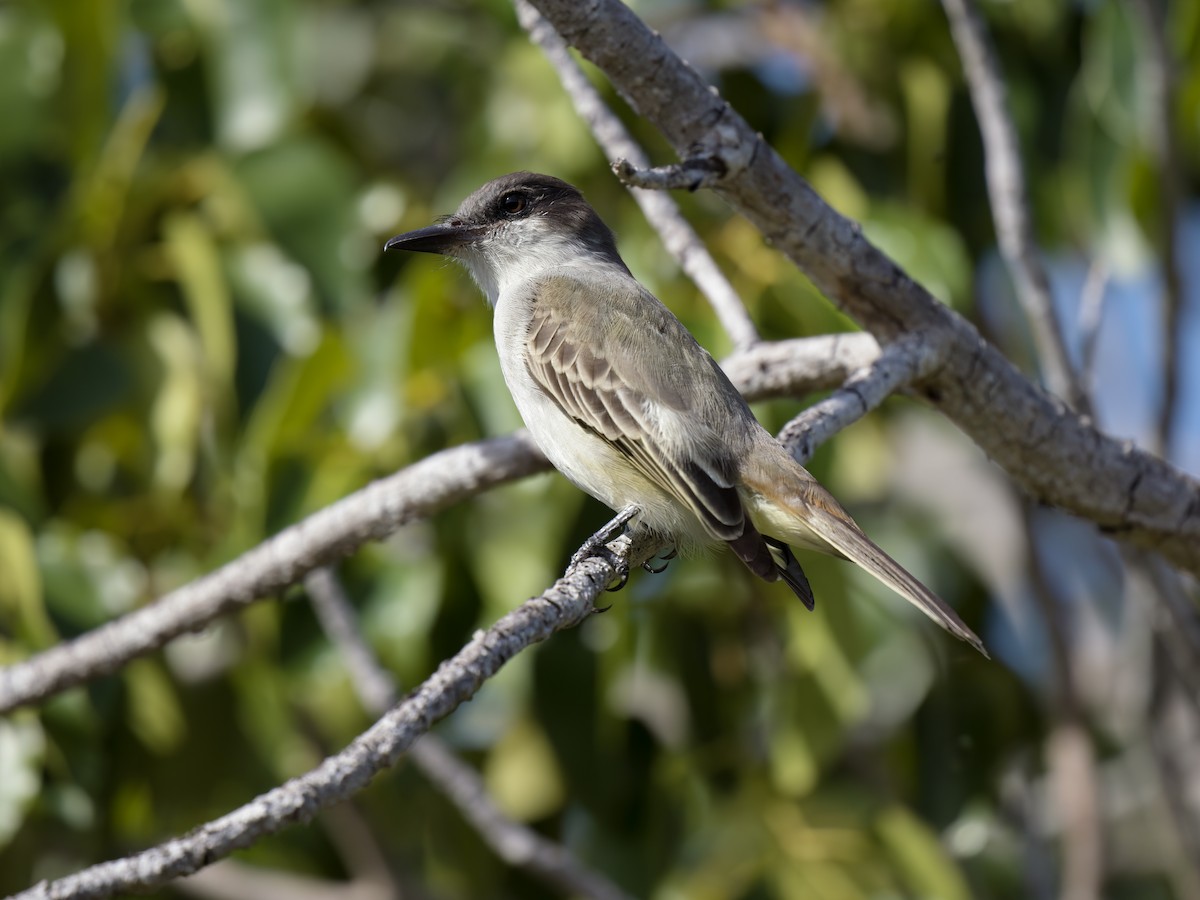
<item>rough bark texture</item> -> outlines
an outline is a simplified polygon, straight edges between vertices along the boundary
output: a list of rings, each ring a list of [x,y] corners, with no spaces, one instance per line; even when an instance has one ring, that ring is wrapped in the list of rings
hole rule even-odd
[[[1029,382],[997,349],[985,342],[971,324],[941,304],[861,235],[861,228],[829,207],[719,95],[619,0],[532,0],[533,5],[587,58],[601,68],[635,110],[657,126],[681,157],[716,156],[727,169],[715,190],[759,229],[770,243],[788,256],[833,301],[885,344],[905,334],[922,334],[943,354],[943,365],[927,377],[918,391],[968,435],[1033,498],[1091,520],[1104,530],[1140,546],[1157,550],[1176,565],[1200,576],[1200,484],[1151,454],[1101,434],[1087,421]]]

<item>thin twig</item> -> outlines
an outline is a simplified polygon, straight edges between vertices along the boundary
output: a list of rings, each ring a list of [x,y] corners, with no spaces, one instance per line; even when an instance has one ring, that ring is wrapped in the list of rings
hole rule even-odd
[[[326,759],[315,769],[263,794],[249,803],[180,837],[127,857],[97,865],[53,882],[43,882],[15,896],[12,900],[80,900],[153,887],[191,873],[290,824],[308,821],[320,810],[363,789],[376,774],[395,763],[418,737],[472,696],[515,654],[559,631],[575,626],[591,615],[595,600],[617,573],[611,560],[595,555],[574,566],[542,595],[531,599],[476,636],[419,687],[339,753]],[[619,537],[608,545],[612,558],[634,566],[653,556],[659,540],[637,532]]]
[[[1158,169],[1158,225],[1157,244],[1163,289],[1162,332],[1163,348],[1163,397],[1157,420],[1155,436],[1157,453],[1169,459],[1180,385],[1186,335],[1181,322],[1184,297],[1178,250],[1179,199],[1181,195],[1178,152],[1173,124],[1176,86],[1171,49],[1166,38],[1166,4],[1147,0],[1131,0],[1135,13],[1141,18],[1143,49],[1138,59],[1147,101],[1142,107],[1147,111],[1151,147]]]
[[[1033,335],[1038,361],[1050,390],[1067,400],[1077,412],[1089,416],[1092,408],[1083,381],[1074,370],[1053,301],[1049,279],[1034,240],[1025,179],[1016,130],[1008,108],[1005,84],[984,26],[970,0],[942,0],[960,57],[984,143],[986,178],[999,245]],[[1033,592],[1049,635],[1054,677],[1054,697],[1051,707],[1052,729],[1047,745],[1047,759],[1062,819],[1063,855],[1061,897],[1065,900],[1092,900],[1099,897],[1103,881],[1103,853],[1095,757],[1073,673],[1070,635],[1058,599],[1053,593],[1035,546],[1033,509],[1027,500],[1022,505]]]
[[[689,158],[679,163],[656,167],[638,166],[625,158],[618,158],[612,165],[613,171],[622,182],[630,186],[654,191],[677,190],[697,191],[702,187],[713,187],[726,173],[725,166],[719,158],[709,157]]]
[[[380,716],[398,701],[397,685],[389,672],[383,668],[361,631],[350,603],[339,580],[331,567],[325,566],[313,570],[305,578],[304,585],[314,612],[324,632],[333,644],[346,667],[356,694],[365,709],[373,715]]]
[[[735,353],[722,361],[722,368],[748,399],[757,400],[781,397],[797,397],[803,391],[825,390],[839,386],[856,371],[875,362],[880,354],[879,345],[871,335],[859,331],[758,344],[752,350]]]
[[[999,245],[1034,338],[1038,361],[1051,391],[1064,398],[1080,413],[1090,413],[1089,396],[1072,367],[1052,298],[1049,280],[1034,241],[1024,173],[1016,132],[1007,105],[1005,84],[984,26],[970,0],[942,0],[960,57],[984,143],[986,178]],[[1035,545],[1033,509],[1024,501],[1024,527],[1033,593],[1048,633],[1053,673],[1052,728],[1047,744],[1047,761],[1062,817],[1063,856],[1061,897],[1065,900],[1091,900],[1098,897],[1103,879],[1101,834],[1095,759],[1073,673],[1070,636],[1060,605],[1045,574]]]
[[[740,350],[753,346],[760,339],[741,299],[717,266],[704,244],[682,215],[672,198],[657,191],[632,189],[631,194],[661,238],[665,247],[706,297],[735,347]],[[525,0],[514,0],[519,19],[533,42],[539,46],[557,73],[578,114],[588,126],[605,155],[614,160],[623,159],[642,169],[650,167],[649,158],[624,127],[619,118],[610,110],[569,52],[566,44],[550,24]]]
[[[984,26],[970,0],[943,0],[977,117],[984,144],[986,180],[1001,253],[1016,286],[1018,298],[1032,330],[1039,361],[1050,390],[1070,403],[1080,414],[1089,414],[1087,397],[1072,366],[1060,323],[1054,309],[1049,279],[1034,242],[1024,173],[1016,131],[1007,106],[1006,90]]]
[[[1047,630],[1052,667],[1051,727],[1046,746],[1046,758],[1061,826],[1063,847],[1061,900],[1096,900],[1101,894],[1104,872],[1104,860],[1096,758],[1072,665],[1072,647],[1068,623],[1064,620],[1062,604],[1054,592],[1039,555],[1035,535],[1034,509],[1027,500],[1022,500],[1023,528],[1033,596]]]
[[[803,465],[810,460],[817,447],[835,433],[856,421],[878,406],[889,396],[930,371],[940,361],[937,352],[927,341],[917,336],[910,336],[886,347],[876,360],[852,373],[841,387],[825,399],[805,410],[789,422],[779,434],[779,440],[794,458]]]
[[[411,746],[409,754],[417,768],[459,808],[489,846],[506,862],[526,869],[565,893],[603,900],[628,900],[628,896],[604,876],[588,868],[564,848],[504,815],[491,799],[477,773],[458,758],[448,746],[435,735],[427,734]],[[397,696],[395,683],[366,642],[339,581],[331,569],[324,566],[309,573],[304,582],[317,618],[344,660],[359,698],[371,713],[379,715],[396,703]]]
[[[1099,335],[1104,313],[1104,302],[1109,281],[1110,269],[1107,261],[1100,257],[1096,257],[1089,267],[1081,293],[1078,322],[1078,327],[1080,332],[1081,356],[1079,379],[1084,390],[1092,394]]]

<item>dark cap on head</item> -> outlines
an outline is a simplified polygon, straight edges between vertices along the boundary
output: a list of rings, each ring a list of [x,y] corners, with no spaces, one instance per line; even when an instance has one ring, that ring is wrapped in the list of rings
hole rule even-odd
[[[423,252],[451,254],[466,245],[481,241],[507,228],[519,228],[521,219],[538,219],[552,232],[562,237],[578,240],[590,250],[619,259],[613,234],[574,186],[553,176],[527,172],[516,172],[495,179],[482,186],[465,199],[454,214],[435,225],[392,238],[385,245],[385,250],[400,249]]]

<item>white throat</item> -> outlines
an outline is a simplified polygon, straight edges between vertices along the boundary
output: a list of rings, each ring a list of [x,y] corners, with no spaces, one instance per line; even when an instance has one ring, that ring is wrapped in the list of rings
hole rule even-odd
[[[625,275],[626,269],[621,261],[599,251],[574,235],[565,234],[555,229],[552,223],[542,218],[533,217],[517,222],[500,224],[486,236],[460,249],[456,257],[467,269],[486,297],[488,304],[494,308],[502,296],[524,283],[564,268],[586,267],[599,274],[612,269]]]

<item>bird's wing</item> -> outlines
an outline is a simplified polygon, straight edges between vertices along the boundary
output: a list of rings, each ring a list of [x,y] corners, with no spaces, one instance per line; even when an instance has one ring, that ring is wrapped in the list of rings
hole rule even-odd
[[[709,355],[674,316],[632,278],[597,279],[557,276],[542,279],[535,285],[533,314],[526,335],[526,363],[531,376],[566,415],[619,450],[643,476],[693,511],[713,538],[730,541],[743,535],[747,519],[733,481],[733,450],[718,438],[722,429],[712,427],[712,416],[729,415],[727,391],[732,393],[735,416],[745,404]],[[686,421],[697,433],[681,434],[681,421]],[[631,351],[632,340],[638,340],[640,351]]]

